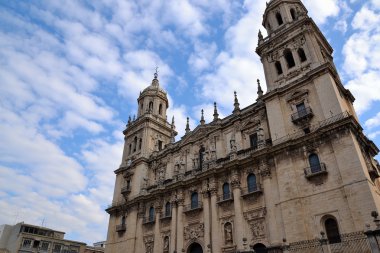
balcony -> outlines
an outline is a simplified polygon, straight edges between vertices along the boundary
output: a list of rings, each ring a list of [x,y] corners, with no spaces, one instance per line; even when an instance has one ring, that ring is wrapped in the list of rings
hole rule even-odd
[[[155,218],[153,217],[144,217],[143,220],[143,224],[146,225],[150,225],[155,223]]]
[[[131,186],[124,186],[126,187],[122,187],[121,190],[121,194],[125,195],[123,196],[126,197],[129,193],[130,195],[131,190]]]
[[[296,124],[305,120],[310,120],[314,115],[312,109],[310,107],[306,107],[305,109],[299,110],[295,113],[291,115],[292,121]]]
[[[162,220],[169,220],[173,217],[172,216],[171,212],[167,212],[169,213],[163,213],[163,216],[159,219]]]
[[[241,192],[241,196],[244,198],[246,197],[258,195],[262,194],[262,188],[260,183],[257,183],[251,187],[247,187],[243,188]]]
[[[306,178],[309,179],[316,176],[321,175],[327,174],[327,172],[326,165],[324,163],[320,163],[320,164],[306,168],[304,169],[304,173]]]
[[[202,202],[195,202],[189,205],[186,205],[184,208],[184,212],[187,213],[187,212],[200,211],[203,209],[202,204]]]
[[[225,193],[221,195],[218,196],[217,201],[218,204],[227,202],[232,201],[233,201],[233,195],[230,191],[230,193]]]
[[[120,225],[116,225],[116,232],[122,232],[126,231],[126,224],[118,224]]]

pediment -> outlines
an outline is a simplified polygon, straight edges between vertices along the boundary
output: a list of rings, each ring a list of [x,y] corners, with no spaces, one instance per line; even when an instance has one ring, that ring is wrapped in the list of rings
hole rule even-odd
[[[241,127],[241,131],[243,132],[249,129],[251,129],[255,127],[261,123],[261,121],[257,118],[250,118],[248,121],[244,122],[243,123]]]
[[[291,94],[287,99],[288,103],[290,101],[299,99],[301,97],[307,96],[309,92],[309,91],[305,89],[302,89],[298,90]]]

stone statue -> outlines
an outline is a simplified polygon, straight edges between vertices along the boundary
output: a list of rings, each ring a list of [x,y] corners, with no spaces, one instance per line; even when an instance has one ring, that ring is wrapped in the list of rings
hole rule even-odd
[[[226,223],[224,227],[225,237],[225,244],[231,244],[233,241],[232,231],[232,227],[231,223],[227,222],[229,223]]]
[[[169,238],[167,235],[164,239],[164,252],[169,252]]]

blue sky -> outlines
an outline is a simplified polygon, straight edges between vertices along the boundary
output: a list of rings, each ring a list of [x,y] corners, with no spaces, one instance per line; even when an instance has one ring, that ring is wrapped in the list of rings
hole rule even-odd
[[[233,109],[233,90],[237,91],[241,108],[250,104],[256,100],[256,79],[260,78],[265,85],[262,66],[255,52],[265,1],[253,0],[240,1],[220,0],[159,0],[43,1],[32,0],[28,1],[0,1],[0,223],[13,224],[18,221],[44,225],[67,232],[67,238],[84,241],[88,243],[106,239],[108,216],[103,210],[111,203],[115,176],[113,172],[120,164],[123,145],[122,133],[129,116],[135,114],[138,93],[151,83],[156,66],[159,66],[160,85],[168,91],[170,103],[169,120],[174,115],[179,136],[183,135],[187,115],[192,129],[199,123],[201,108],[205,109],[206,122],[212,119],[212,102],[217,101],[221,116],[227,116]],[[333,46],[335,62],[345,86],[350,89],[356,98],[355,106],[366,134],[380,145],[380,19],[380,0],[318,0],[303,0],[311,15]]]

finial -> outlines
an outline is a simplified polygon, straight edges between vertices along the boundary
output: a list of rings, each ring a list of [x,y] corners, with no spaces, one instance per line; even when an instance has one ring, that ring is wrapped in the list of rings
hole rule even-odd
[[[257,79],[258,87],[258,92],[257,90],[258,97],[261,97],[263,95],[263,91],[261,87],[260,81],[261,80]]]
[[[136,116],[134,114],[133,116],[133,121],[135,121],[136,120]]]
[[[234,108],[233,113],[241,112],[240,111],[239,104],[236,91],[234,91],[234,98],[235,96],[234,103]]]
[[[213,117],[214,115],[214,121],[217,121],[218,119],[219,113],[218,115],[217,106],[216,102],[214,102],[214,112]]]
[[[159,86],[158,75],[158,68],[157,66],[154,74],[154,79],[152,81],[152,86]]]
[[[129,116],[128,121],[128,125],[132,124],[131,123],[131,116]]]
[[[263,40],[263,36],[261,32],[261,30],[259,30],[258,37],[259,41]]]
[[[201,120],[200,121],[201,125],[204,125],[205,124],[204,115],[204,111],[202,108],[201,113]]]
[[[175,119],[173,115],[172,120],[172,124],[171,122],[172,128],[175,128]]]
[[[187,121],[186,128],[185,130],[186,134],[190,132],[189,121],[189,117],[187,117]]]
[[[175,143],[175,127],[174,116],[172,117],[171,130],[171,143]]]

